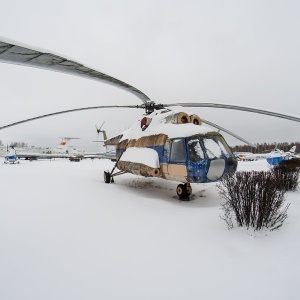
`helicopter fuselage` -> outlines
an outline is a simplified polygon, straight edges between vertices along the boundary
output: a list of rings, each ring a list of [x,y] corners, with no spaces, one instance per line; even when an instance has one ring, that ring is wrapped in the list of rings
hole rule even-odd
[[[203,183],[215,181],[219,179],[225,174],[231,172],[235,172],[237,167],[237,160],[235,155],[233,154],[223,138],[220,134],[211,132],[208,136],[198,135],[194,135],[189,137],[167,138],[163,146],[156,146],[139,147],[131,156],[126,155],[126,161],[122,160],[122,155],[125,156],[126,150],[130,153],[131,147],[126,148],[118,147],[117,152],[120,159],[117,165],[120,170],[138,175],[149,177],[159,177],[170,180],[183,182],[196,183]],[[159,162],[155,165],[149,166],[155,160]],[[139,156],[143,156],[143,159],[138,159]]]
[[[231,172],[235,172],[237,167],[237,159],[221,134],[199,124],[178,120],[173,116],[178,112],[160,112],[148,117],[146,121],[143,119],[137,122],[131,129],[119,136],[117,147],[117,168],[123,172],[130,173],[147,177],[160,177],[165,179],[187,183],[199,183],[212,182],[218,180],[225,174]],[[192,119],[187,115],[181,115],[180,117],[184,116],[188,120]],[[174,120],[171,122],[164,122],[167,120]]]

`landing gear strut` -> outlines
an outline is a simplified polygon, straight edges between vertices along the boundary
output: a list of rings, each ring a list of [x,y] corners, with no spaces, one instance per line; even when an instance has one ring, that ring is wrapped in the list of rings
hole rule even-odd
[[[127,143],[125,148],[123,152],[121,154],[116,161],[116,162],[111,172],[107,171],[104,171],[104,182],[107,183],[114,183],[114,177],[120,175],[127,173],[124,171],[118,171],[114,173],[114,172],[117,167],[117,165],[122,156],[125,151],[127,147],[128,143]]]
[[[104,182],[107,183],[114,183],[114,177],[120,175],[121,175],[126,173],[124,171],[120,171],[113,174],[113,172],[105,171],[104,172]]]
[[[192,189],[190,185],[190,183],[185,183],[187,184],[180,184],[178,185],[176,190],[177,194],[178,195],[180,199],[184,199],[189,200],[189,197],[192,193]]]
[[[106,183],[110,183],[111,181],[111,174],[108,172],[104,171],[104,182]]]

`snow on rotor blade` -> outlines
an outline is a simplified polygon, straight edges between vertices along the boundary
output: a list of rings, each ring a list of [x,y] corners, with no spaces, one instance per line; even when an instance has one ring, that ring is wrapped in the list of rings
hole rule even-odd
[[[35,117],[23,120],[6,125],[2,126],[0,126],[0,130],[8,128],[14,126],[24,123],[40,119],[66,113],[75,112],[85,110],[97,109],[104,108],[143,108],[144,110],[144,106],[133,105],[129,105],[121,106],[114,105],[110,106],[98,106],[81,108],[66,110],[48,114]]]
[[[85,66],[79,63],[61,56],[46,52],[31,49],[33,47],[17,45],[13,42],[8,42],[0,41],[0,61],[6,63],[17,64],[60,72],[79,76],[100,81],[124,89],[138,97],[144,104],[153,103],[148,96],[147,96],[139,90],[132,86],[115,78]]]
[[[298,117],[271,111],[259,109],[248,107],[232,105],[213,103],[174,103],[172,104],[164,104],[165,107],[175,106],[190,107],[202,107],[219,108],[237,110],[250,112],[267,115],[271,116],[285,119],[293,121],[300,122],[300,118]]]

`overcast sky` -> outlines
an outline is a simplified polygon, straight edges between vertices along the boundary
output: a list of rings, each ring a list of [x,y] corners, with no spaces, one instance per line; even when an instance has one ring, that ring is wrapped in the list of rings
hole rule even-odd
[[[36,0],[1,0],[0,36],[65,56],[126,82],[142,91],[157,103],[188,102],[212,102],[254,107],[300,116],[299,98],[300,94],[300,44],[299,39],[300,17],[300,1],[254,0],[159,1],[127,0],[99,0],[95,1],[61,0],[44,1]],[[141,104],[139,99],[126,91],[98,82],[60,73],[0,63],[0,89],[1,87],[0,126],[20,120],[65,109],[110,104]],[[106,109],[62,115],[13,127],[0,131],[0,138],[5,144],[14,141],[22,141],[35,146],[55,146],[61,136],[72,136],[82,138],[72,143],[87,150],[96,150],[96,144],[92,142],[97,136],[95,125],[99,126],[104,121],[108,136],[117,134],[129,127],[144,112],[137,110],[118,110]],[[200,108],[189,110],[240,135],[251,142],[285,142],[299,141],[300,123],[250,113],[217,109]],[[243,143],[224,134],[231,146]]]

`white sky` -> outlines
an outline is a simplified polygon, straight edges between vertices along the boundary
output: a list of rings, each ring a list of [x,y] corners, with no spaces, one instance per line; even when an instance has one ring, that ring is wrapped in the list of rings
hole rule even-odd
[[[34,0],[20,1],[1,1],[0,36],[66,56],[128,83],[139,89],[157,103],[190,102],[213,102],[256,107],[300,116],[299,95],[300,45],[299,38],[300,18],[300,2],[291,0],[227,1],[162,1],[150,0],[98,1],[53,0],[49,2]],[[132,94],[109,85],[69,75],[7,64],[0,64],[0,82],[1,94],[0,126],[20,120],[65,109],[108,104],[141,104],[140,100]],[[73,144],[88,150],[96,149],[96,144],[91,142],[97,138],[95,126],[104,122],[109,137],[127,129],[144,111],[106,109],[63,115],[37,121],[1,131],[0,138],[3,142],[22,141],[35,146],[55,146],[61,136],[74,136],[82,138]],[[299,141],[299,123],[243,112],[235,112],[226,110],[202,108],[194,110],[199,116],[226,128],[253,142],[286,142]],[[235,139],[227,138],[231,146],[242,143]]]

